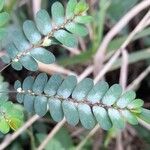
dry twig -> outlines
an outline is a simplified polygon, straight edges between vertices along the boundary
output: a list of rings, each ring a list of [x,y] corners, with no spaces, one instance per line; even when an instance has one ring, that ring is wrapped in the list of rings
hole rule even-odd
[[[150,1],[148,0],[144,0],[134,7],[124,16],[120,20],[106,35],[103,40],[95,56],[94,61],[95,68],[94,71],[96,75],[100,70],[102,67],[103,63],[105,59],[105,53],[108,45],[113,38],[118,33],[127,25],[129,21],[133,18],[140,12],[144,9],[150,6]]]

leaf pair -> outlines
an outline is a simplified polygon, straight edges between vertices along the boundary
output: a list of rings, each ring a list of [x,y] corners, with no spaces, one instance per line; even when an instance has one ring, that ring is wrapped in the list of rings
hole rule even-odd
[[[3,81],[3,77],[1,75],[0,77],[0,132],[4,133],[5,134],[9,132],[10,128],[14,130],[16,130],[22,125],[23,121],[23,113],[21,109],[16,105],[9,101],[8,100],[8,92],[7,94],[8,88],[8,83]]]
[[[43,48],[43,47],[52,45],[53,44],[62,44],[69,47],[73,47],[77,46],[77,37],[75,36],[84,36],[88,34],[87,28],[83,25],[91,21],[91,17],[90,16],[86,16],[85,13],[86,12],[88,8],[86,3],[84,2],[78,2],[75,0],[70,0],[67,5],[66,12],[66,14],[63,5],[59,2],[55,2],[52,6],[51,10],[52,18],[51,18],[46,10],[41,10],[36,14],[35,18],[35,22],[34,22],[30,20],[25,21],[23,25],[23,33],[20,31],[15,31],[13,34],[14,38],[13,39],[13,43],[9,44],[6,48],[8,55],[3,57],[2,60],[6,63],[10,63],[11,61],[11,65],[14,69],[18,70],[22,70],[22,66],[31,71],[35,71],[38,70],[38,61],[43,63],[48,64],[54,63],[55,59],[55,56],[50,52]]]
[[[9,129],[16,130],[22,125],[23,121],[23,114],[22,110],[11,102],[9,101],[0,101],[0,132],[4,133],[5,134],[9,132],[11,130]]]
[[[103,129],[108,130],[113,126],[120,129],[124,128],[126,121],[134,125],[138,123],[137,116],[138,118],[142,111],[143,101],[139,99],[135,99],[136,96],[134,91],[128,91],[122,94],[122,89],[119,84],[115,84],[110,87],[105,81],[101,81],[94,85],[93,80],[89,78],[84,78],[81,82],[77,84],[77,80],[75,76],[69,76],[64,79],[59,75],[54,75],[49,78],[45,73],[41,73],[35,78],[29,76],[23,81],[22,85],[20,81],[15,81],[15,88],[18,92],[17,96],[17,100],[19,103],[23,103],[25,108],[30,112],[34,112],[40,116],[44,116],[47,112],[49,110],[52,118],[58,122],[62,120],[64,116],[68,123],[75,126],[80,122],[85,128],[90,129],[94,127],[97,121]]]

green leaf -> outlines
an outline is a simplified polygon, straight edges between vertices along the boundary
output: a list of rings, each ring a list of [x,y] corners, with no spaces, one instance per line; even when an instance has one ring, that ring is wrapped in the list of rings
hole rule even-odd
[[[16,96],[17,102],[22,103],[24,102],[24,94],[22,94],[18,93]]]
[[[78,16],[75,18],[75,22],[83,24],[91,23],[90,22],[94,19],[90,16]]]
[[[21,68],[23,68],[21,63],[19,62],[15,62],[15,61],[11,63],[11,65],[14,69],[19,71],[23,69]]]
[[[85,99],[87,95],[92,88],[94,84],[93,83],[92,79],[88,78],[86,78],[82,80],[75,88],[72,94],[72,98],[78,101],[84,100],[84,97]]]
[[[13,106],[14,109],[11,109],[10,113],[8,115],[9,118],[16,119],[14,118],[19,119],[21,120],[24,116],[24,114],[23,109],[21,105],[16,104],[14,105]]]
[[[71,94],[77,83],[77,80],[75,76],[69,76],[67,77],[66,77],[64,81],[62,83],[57,91],[57,95],[58,95],[63,98],[68,98]]]
[[[11,43],[12,44],[9,44],[6,48],[7,53],[9,54],[12,59],[16,57],[19,52],[15,46],[15,45]]]
[[[104,107],[94,106],[93,109],[94,117],[95,115],[96,119],[102,129],[103,128],[105,130],[109,130],[112,126],[112,124],[108,115],[108,111],[107,113],[106,109],[102,108]]]
[[[122,115],[123,115],[128,122],[133,125],[139,124],[138,123],[138,121],[135,115],[128,110],[121,110]]]
[[[66,11],[66,17],[69,18],[73,17],[74,15],[74,10],[77,4],[77,0],[69,0],[67,4]]]
[[[112,122],[114,127],[116,128],[123,129],[125,126],[125,122],[119,111],[113,108],[109,108],[108,111],[109,116]]]
[[[77,39],[71,34],[64,30],[59,30],[55,32],[54,35],[55,38],[64,45],[70,47],[76,47],[77,45]]]
[[[109,87],[108,83],[104,81],[101,81],[99,82],[95,85],[94,86],[90,91],[87,96],[87,100],[91,102],[92,103],[100,102],[102,98],[108,89]]]
[[[128,91],[126,92],[121,96],[117,102],[117,106],[121,108],[125,108],[131,101],[135,99],[136,95],[137,94],[133,91]]]
[[[119,84],[115,84],[111,86],[104,96],[102,100],[103,104],[107,104],[105,105],[110,106],[114,104],[120,96],[122,93],[122,88]]]
[[[43,96],[36,96],[35,98],[34,107],[35,113],[39,115],[40,116],[44,116],[46,114],[47,110],[47,98]]]
[[[84,0],[83,0],[79,2],[78,2],[75,8],[74,13],[77,14],[81,14],[88,10],[89,7],[88,6]]]
[[[52,16],[53,21],[58,25],[63,24],[64,20],[64,9],[63,5],[59,2],[55,2],[52,6],[51,10]]]
[[[60,75],[56,74],[54,74],[48,81],[46,85],[45,84],[44,93],[50,95],[48,96],[52,96],[56,94],[58,89],[61,84],[63,80],[63,79]]]
[[[63,112],[61,104],[61,101],[59,99],[55,98],[50,98],[48,104],[51,116],[52,117],[54,121],[58,122],[62,120],[63,118]]]
[[[142,110],[142,108],[140,107],[138,108],[132,109],[130,110],[132,113],[141,114]]]
[[[133,109],[140,108],[142,105],[143,107],[144,101],[140,99],[136,99],[134,100],[129,104],[128,104],[127,108],[129,109]]]
[[[22,124],[22,120],[15,118],[11,118],[9,122],[8,123],[11,129],[13,129],[15,131],[20,128]]]
[[[23,99],[25,109],[29,112],[32,112],[30,113],[34,112],[34,104],[35,96],[27,94],[24,96],[24,101]]]
[[[40,41],[42,37],[41,36],[41,35],[38,30],[37,27],[36,27],[34,22],[29,20],[28,20],[24,22],[23,26],[23,30],[28,40],[33,44],[38,44]]]
[[[21,83],[18,79],[17,81],[15,81],[14,85],[14,89],[18,90],[16,89],[21,88]]]
[[[13,38],[13,41],[16,47],[19,51],[24,51],[30,48],[31,46],[29,42],[27,40],[24,35],[21,31],[15,31],[13,34],[13,36],[16,38]]]
[[[95,125],[95,120],[90,107],[86,104],[79,104],[78,107],[79,115],[81,123],[82,124],[84,128],[88,129],[92,129]]]
[[[28,90],[32,90],[32,87],[34,82],[34,78],[30,76],[29,76],[26,78],[25,79],[23,82],[22,86],[23,90],[28,91]],[[20,87],[21,87],[21,86],[20,85]]]
[[[46,74],[47,73],[40,73],[36,78],[33,84],[32,91],[38,94],[42,93],[44,90],[44,88],[47,82],[48,78]]]
[[[139,118],[150,124],[150,110],[143,108],[142,109],[141,114],[138,116]]]
[[[35,21],[38,29],[43,35],[47,35],[50,31],[51,33],[52,28],[51,24],[49,23],[51,23],[49,14],[48,13],[46,10],[43,9],[37,12],[39,13],[36,14]]]
[[[71,102],[66,100],[62,102],[62,106],[64,114],[65,117],[68,123],[74,126],[78,124],[79,120],[79,116],[78,111],[76,107],[73,102]]]
[[[87,28],[82,25],[73,23],[72,21],[71,23],[69,23],[65,26],[67,30],[74,34],[78,35],[79,36],[85,36],[89,33],[88,32]]]
[[[0,133],[1,131],[4,135],[5,134],[9,132],[10,128],[8,124],[5,119],[6,118],[0,117]]]
[[[4,4],[4,0],[1,0],[0,3],[0,12],[3,8]]]
[[[6,92],[5,95],[1,94],[0,95],[0,100],[1,98],[0,103],[0,131],[5,134],[9,132],[10,128],[14,130],[16,130],[22,125],[23,119],[23,114],[22,109],[18,109],[20,108],[16,106],[18,105],[14,105],[12,102],[8,101],[7,100],[9,99],[5,99],[3,98],[7,95],[8,97],[8,93]],[[1,83],[0,85],[3,86],[3,91],[5,88],[5,92],[7,89],[6,84],[6,82],[3,82],[3,79],[1,79]],[[19,81],[18,83],[17,81],[18,85],[16,83],[15,87],[16,85],[16,89],[19,84]]]
[[[4,26],[9,20],[9,14],[5,12],[1,12],[3,13],[0,13],[0,27]]]
[[[31,55],[32,56],[37,60],[41,62],[46,64],[50,64],[55,62],[55,57],[52,53],[41,47],[37,48],[32,49],[30,53]]]
[[[34,60],[35,59],[30,56],[30,55],[26,55],[26,56],[21,57],[19,60],[20,63],[27,69],[31,71],[35,71],[38,70],[38,65],[36,61]]]

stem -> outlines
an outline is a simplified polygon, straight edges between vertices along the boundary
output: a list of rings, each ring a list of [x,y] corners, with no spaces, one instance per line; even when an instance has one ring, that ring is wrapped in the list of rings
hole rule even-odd
[[[0,93],[19,93],[16,91],[0,91]]]
[[[43,150],[44,148],[47,144],[54,136],[66,122],[66,121],[65,117],[61,122],[58,123],[55,127],[48,135],[44,140],[41,145],[36,149],[38,150]]]
[[[117,34],[118,33],[128,24],[128,22],[140,12],[144,9],[150,6],[150,2],[149,0],[146,0],[142,1],[130,10],[126,15],[122,17],[118,23],[107,33],[98,49],[94,59],[94,63],[95,67],[94,71],[96,75],[99,72],[103,65],[103,63],[105,59],[105,53],[107,49],[107,47],[110,42]]]
[[[0,71],[1,74],[6,68],[10,66],[12,62],[10,62],[10,63],[3,67]]]
[[[96,133],[99,128],[99,125],[96,125],[89,133],[84,139],[85,140],[82,140],[79,144],[78,146],[77,144],[76,150],[81,150],[82,148],[88,140],[90,138]]]

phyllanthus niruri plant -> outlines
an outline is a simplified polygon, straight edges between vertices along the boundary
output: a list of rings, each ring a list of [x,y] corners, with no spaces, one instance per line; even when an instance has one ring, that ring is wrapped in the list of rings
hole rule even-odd
[[[3,77],[1,75],[0,78],[0,132],[2,132],[4,134],[8,133],[11,130],[9,129],[16,130],[22,125],[23,121],[23,112],[17,105],[12,103],[13,102],[8,101],[8,83],[3,81]],[[2,91],[4,92],[1,92]]]
[[[13,42],[6,47],[6,50],[8,54],[1,58],[6,63],[10,63],[13,68],[17,70],[21,70],[23,65],[27,70],[34,71],[38,70],[38,65],[37,61],[39,61],[43,63],[48,64],[54,63],[55,59],[55,56],[49,51],[48,51],[44,48],[43,47],[49,46],[53,44],[62,44],[69,47],[76,47],[78,42],[77,41],[77,36],[84,36],[88,34],[88,29],[83,25],[91,21],[91,17],[86,15],[86,10],[87,12],[88,8],[87,4],[83,1],[78,2],[75,0],[70,0],[68,3],[65,12],[63,5],[59,2],[55,2],[52,6],[51,10],[52,18],[51,18],[46,10],[41,10],[36,14],[35,19],[35,24],[33,21],[29,20],[25,21],[23,25],[23,32],[19,31],[16,31],[12,34],[14,35]]]
[[[26,110],[33,113],[34,112],[40,116],[44,116],[49,110],[52,118],[57,122],[59,122],[65,117],[68,123],[74,126],[80,122],[84,128],[89,129],[93,128],[98,121],[101,128],[107,130],[113,127],[111,126],[121,129],[125,127],[125,121],[133,125],[138,124],[138,118],[143,118],[144,120],[143,114],[148,111],[142,107],[144,102],[140,99],[137,99],[134,91],[129,91],[122,93],[122,89],[119,84],[115,84],[110,87],[107,82],[101,81],[94,85],[93,80],[89,78],[84,78],[81,82],[77,83],[77,78],[74,76],[68,76],[64,79],[58,74],[53,75],[49,78],[45,73],[41,73],[35,78],[30,76],[24,79],[23,83],[17,80],[14,86],[18,93],[17,96],[17,100],[19,103],[23,103]]]
[[[3,78],[0,74],[0,132],[2,132],[4,134],[8,133],[11,130],[9,129],[16,130],[22,125],[23,121],[23,113],[21,109],[16,105],[14,104],[10,101],[7,100],[9,99],[8,92],[8,83],[3,81]],[[9,14],[6,12],[1,12],[0,15],[0,41],[5,37],[6,31],[5,27],[4,27],[7,22],[8,22],[9,18]],[[0,12],[3,9],[4,1],[5,0],[0,0]]]
[[[80,122],[84,128],[90,129],[94,127],[96,123],[99,123],[102,128],[106,130],[115,127],[120,129],[124,128],[126,121],[133,125],[137,124],[139,118],[149,123],[150,123],[150,111],[143,108],[143,101],[140,99],[136,99],[136,95],[134,91],[128,91],[122,94],[122,89],[119,84],[115,84],[109,87],[108,83],[101,81],[94,85],[93,80],[89,78],[85,78],[78,84],[75,76],[68,76],[64,79],[59,75],[54,75],[49,78],[45,73],[41,73],[35,78],[30,76],[24,79],[23,83],[16,81],[14,86],[17,93],[17,100],[19,103],[23,103],[27,111],[35,113],[43,117],[49,109],[52,118],[56,121],[59,122],[65,117],[68,123],[74,126]],[[28,20],[23,23],[23,32],[19,31],[13,33],[14,37],[13,42],[6,47],[7,55],[2,58],[4,62],[10,64],[15,70],[20,70],[24,67],[30,71],[34,71],[38,70],[38,61],[48,64],[55,62],[55,56],[49,51],[44,48],[53,44],[62,44],[69,47],[73,47],[77,46],[77,36],[85,36],[88,32],[84,24],[91,22],[91,17],[86,15],[88,8],[87,4],[83,1],[77,2],[77,0],[70,0],[68,3],[65,12],[63,5],[56,1],[52,6],[51,10],[52,17],[50,17],[46,10],[40,10],[35,17],[35,22]],[[11,102],[3,101],[0,106],[0,113],[1,117],[0,122],[0,131],[4,133],[8,132],[10,128],[15,130],[21,125],[23,116],[21,111],[16,111],[16,109]],[[11,106],[12,111],[9,111]]]

